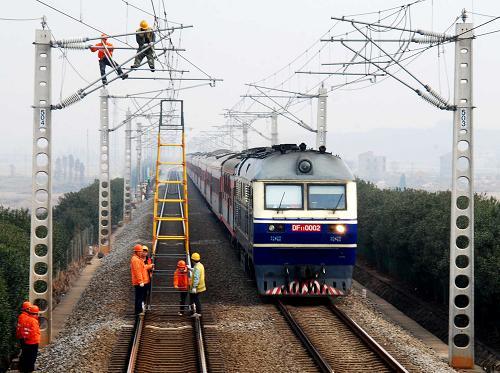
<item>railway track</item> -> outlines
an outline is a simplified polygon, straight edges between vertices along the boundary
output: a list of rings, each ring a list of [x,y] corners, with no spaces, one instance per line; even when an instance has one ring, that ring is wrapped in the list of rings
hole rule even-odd
[[[281,301],[276,301],[276,306],[311,357],[321,372],[407,372],[407,370],[357,324],[344,313],[331,303],[323,303],[319,305],[296,305],[286,304]],[[332,341],[339,341],[333,345]]]
[[[214,333],[206,332],[213,322],[210,313],[204,313],[202,318],[198,316],[191,317],[187,308],[183,309],[185,315],[179,315],[179,295],[177,290],[172,287],[172,280],[173,274],[177,261],[181,259],[186,260],[185,245],[174,242],[158,241],[155,256],[155,269],[152,282],[151,294],[145,313],[136,317],[133,327],[128,326],[123,329],[120,341],[113,350],[113,358],[107,371],[112,372],[203,372],[225,372],[216,348],[211,345],[216,345],[216,337]],[[158,225],[158,235],[182,235],[184,231],[184,223],[181,220]],[[171,204],[163,204],[159,212],[159,216],[172,218],[183,217],[182,204]],[[163,199],[174,199],[182,200],[182,189],[178,183],[167,184],[162,191]],[[180,180],[178,172],[170,172],[167,180],[174,181]]]

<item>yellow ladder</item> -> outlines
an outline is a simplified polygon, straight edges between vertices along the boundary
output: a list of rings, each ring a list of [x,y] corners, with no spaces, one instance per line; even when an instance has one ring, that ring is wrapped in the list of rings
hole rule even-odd
[[[185,136],[184,125],[183,104],[183,100],[162,100],[160,104],[160,112],[159,129],[157,139],[157,150],[156,173],[155,181],[153,223],[153,255],[155,255],[157,246],[159,241],[183,241],[188,263],[189,261],[189,221],[188,198],[187,170],[186,165]],[[163,117],[163,105],[165,102],[176,103],[180,103],[180,124],[173,124],[173,117]],[[183,233],[174,235],[161,235],[159,229],[160,224],[167,224],[172,222],[181,222],[183,225]],[[171,185],[177,185],[179,192],[177,198],[165,198],[160,195],[160,187],[163,186],[168,189]],[[162,207],[170,204],[178,204],[180,208],[180,216],[161,216],[162,212]],[[177,149],[175,153],[174,159],[164,160],[164,149]],[[179,180],[177,169],[182,168]],[[175,171],[164,174],[165,169]],[[169,179],[172,174],[176,175],[175,179]]]

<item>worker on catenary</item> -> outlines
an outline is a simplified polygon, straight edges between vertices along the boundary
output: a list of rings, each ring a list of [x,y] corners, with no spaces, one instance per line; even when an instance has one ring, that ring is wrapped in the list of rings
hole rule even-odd
[[[178,260],[177,267],[174,273],[173,282],[174,288],[178,290],[180,295],[180,308],[179,315],[183,315],[185,311],[186,306],[186,301],[188,293],[189,287],[189,278],[188,274],[189,274],[187,266],[185,260]]]
[[[24,346],[24,325],[26,321],[26,318],[30,317],[29,316],[29,308],[33,305],[28,301],[24,301],[21,308],[21,312],[18,317],[16,329],[16,339],[19,341],[21,349],[21,354],[19,360],[21,361],[23,360]]]
[[[155,41],[155,35],[153,31],[145,20],[140,21],[140,28],[136,32],[136,40],[138,44],[137,55],[135,58],[134,64],[130,68],[137,68],[140,66],[142,59],[146,56],[149,67],[152,72],[156,71],[155,70],[154,59],[154,49],[153,44]],[[141,53],[139,52],[144,51]]]
[[[144,263],[147,268],[149,268],[147,271],[149,277],[149,281],[147,285],[146,283],[144,287],[145,288],[145,292],[144,299],[148,299],[151,290],[152,270],[152,259],[150,255],[149,254],[149,248],[145,245],[142,246],[143,259]]]
[[[195,305],[194,315],[201,315],[201,304],[199,299],[200,293],[206,291],[205,280],[205,270],[203,264],[200,262],[201,258],[199,253],[196,252],[191,255],[191,260],[193,261],[194,265],[192,269],[192,282],[190,288],[190,303]]]
[[[135,294],[135,303],[134,311],[136,315],[137,315],[143,312],[143,304],[145,300],[145,285],[149,284],[150,280],[149,278],[148,269],[153,269],[154,265],[153,264],[146,266],[143,260],[143,252],[142,245],[138,244],[134,246],[134,253],[131,259],[130,265],[131,271],[132,285],[134,286]]]
[[[34,371],[37,357],[40,340],[40,329],[38,313],[39,313],[39,307],[35,305],[31,305],[28,309],[27,317],[24,318],[22,326],[22,332],[23,340],[21,357],[19,363],[19,371],[22,373],[29,373]]]
[[[93,52],[99,51],[98,52],[99,65],[102,82],[105,86],[107,84],[107,80],[105,74],[105,67],[109,66],[117,71],[118,75],[123,79],[128,78],[128,74],[124,74],[121,68],[112,58],[114,48],[112,43],[108,43],[107,40],[108,36],[105,34],[101,34],[101,42],[89,48]]]

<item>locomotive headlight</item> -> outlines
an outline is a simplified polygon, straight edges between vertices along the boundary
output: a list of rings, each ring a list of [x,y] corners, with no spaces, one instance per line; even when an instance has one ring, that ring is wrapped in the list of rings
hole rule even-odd
[[[275,226],[272,224],[271,223],[268,227],[268,231],[273,232],[275,231]]]
[[[305,173],[306,174],[311,172],[312,168],[312,164],[309,160],[303,159],[305,160],[301,160],[298,164],[298,169],[301,173]]]
[[[347,229],[345,225],[343,224],[336,224],[334,225],[330,225],[330,231],[333,233],[340,234],[338,235],[343,235],[346,233]]]

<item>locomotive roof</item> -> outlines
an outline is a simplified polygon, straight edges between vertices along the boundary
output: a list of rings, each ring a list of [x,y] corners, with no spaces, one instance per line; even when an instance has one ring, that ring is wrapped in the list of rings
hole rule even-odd
[[[300,148],[294,144],[275,145],[271,148],[267,147],[255,148],[242,152],[232,152],[228,150],[220,150],[210,153],[200,153],[192,154],[192,156],[204,158],[212,165],[215,163],[221,164],[225,172],[252,180],[286,180],[295,179],[300,175],[300,179],[309,180],[354,180],[354,176],[343,160],[338,156],[322,151],[322,152],[310,149]],[[312,165],[312,169],[310,173],[301,173],[298,169],[298,163],[302,160],[306,160],[310,161]]]

